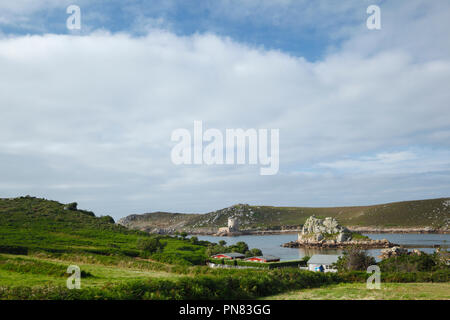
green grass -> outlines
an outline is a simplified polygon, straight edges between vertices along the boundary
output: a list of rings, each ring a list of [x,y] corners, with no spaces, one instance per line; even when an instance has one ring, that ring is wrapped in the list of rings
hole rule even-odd
[[[413,300],[417,299],[430,300],[450,300],[450,283],[391,283],[381,284],[380,290],[366,288],[366,284],[360,283],[343,283],[317,288],[293,291],[267,297],[264,299],[277,300]]]
[[[80,267],[81,271],[82,285],[89,287],[99,287],[108,284],[115,284],[139,280],[147,280],[151,278],[162,278],[171,279],[181,276],[177,274],[164,271],[160,271],[148,270],[145,265],[140,265],[107,266],[99,264],[81,263],[78,261],[65,261],[46,258],[24,256],[6,255],[2,254],[0,257],[0,285],[12,287],[24,286],[65,285],[68,275],[66,272],[68,266],[74,264]]]
[[[136,248],[139,239],[151,237],[147,233],[129,230],[122,226],[113,223],[105,217],[97,217],[88,211],[78,210],[64,210],[64,204],[52,201],[30,197],[22,197],[14,199],[0,199],[0,252],[8,253],[7,246],[19,246],[27,248],[30,252],[73,253],[90,253],[107,256],[116,255],[135,257],[142,253]],[[202,263],[206,259],[205,246],[195,245],[188,241],[167,237],[160,240],[165,244],[164,253],[190,265]],[[178,249],[183,247],[191,249],[188,251]]]

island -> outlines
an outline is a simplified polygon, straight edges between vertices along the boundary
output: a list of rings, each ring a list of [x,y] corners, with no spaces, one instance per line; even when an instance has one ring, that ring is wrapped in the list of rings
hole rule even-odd
[[[345,227],[340,225],[336,219],[332,217],[328,217],[321,219],[313,215],[308,218],[303,226],[302,230],[298,233],[298,237],[297,241],[288,242],[282,245],[283,247],[296,248],[302,247],[305,248],[344,248],[354,246],[363,249],[390,248],[398,245],[392,243],[385,239],[379,240],[374,240],[358,232],[352,231]]]

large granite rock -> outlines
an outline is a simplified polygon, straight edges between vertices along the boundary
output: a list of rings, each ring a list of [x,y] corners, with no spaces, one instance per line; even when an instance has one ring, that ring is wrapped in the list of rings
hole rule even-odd
[[[336,219],[329,217],[322,219],[311,216],[306,221],[301,231],[298,235],[297,241],[293,241],[282,245],[285,247],[328,248],[344,248],[354,246],[365,249],[376,248],[388,248],[396,246],[385,239],[381,240],[373,240],[366,237],[356,237],[356,239],[352,239],[354,233],[342,226],[340,226]]]
[[[320,242],[319,237],[323,240],[323,234],[336,234],[338,235],[336,239],[338,241],[346,241],[350,240],[351,236],[350,232],[346,227],[340,226],[337,220],[331,217],[328,217],[324,219],[316,218],[314,215],[308,218],[303,226],[301,234],[306,236],[311,235],[315,235],[316,239]]]

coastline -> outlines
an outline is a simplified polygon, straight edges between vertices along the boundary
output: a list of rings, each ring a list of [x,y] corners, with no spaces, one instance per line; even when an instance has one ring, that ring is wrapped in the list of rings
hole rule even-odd
[[[312,240],[293,241],[286,243],[282,244],[282,247],[295,248],[304,248],[331,249],[343,249],[356,246],[361,249],[379,249],[395,247],[399,246],[398,244],[392,243],[385,239],[380,240],[361,240],[355,241],[353,240],[340,242],[335,240],[327,240],[329,241],[321,240],[320,241]]]
[[[348,229],[353,232],[366,233],[377,233],[384,234],[382,233],[391,234],[395,233],[400,234],[450,234],[450,230],[433,229],[429,227],[417,228],[390,228],[368,227],[355,227],[349,226]],[[219,233],[211,231],[193,231],[187,232],[191,235],[211,236],[224,237],[230,237],[246,235],[272,235],[291,234],[295,234],[301,232],[301,228],[299,229],[275,230],[244,230],[237,232],[223,233]]]

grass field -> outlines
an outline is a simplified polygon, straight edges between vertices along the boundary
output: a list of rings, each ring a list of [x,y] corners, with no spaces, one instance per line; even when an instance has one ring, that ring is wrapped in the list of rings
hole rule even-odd
[[[68,274],[64,273],[69,265],[74,264],[80,267],[81,271],[89,276],[82,276],[82,287],[100,287],[105,285],[125,283],[125,282],[139,280],[147,280],[153,278],[160,278],[171,279],[181,276],[177,274],[163,271],[146,270],[138,267],[114,266],[107,266],[99,264],[73,262],[54,259],[47,259],[36,257],[0,254],[0,286],[18,287],[21,286],[35,286],[56,285],[65,286]],[[58,272],[49,272],[49,270],[54,270]],[[4,266],[11,266],[8,269]]]
[[[264,299],[275,300],[450,300],[450,283],[390,283],[382,284],[380,290],[366,288],[366,284],[360,283],[343,283],[339,284],[333,285],[318,288],[308,289],[289,292],[267,297]]]

